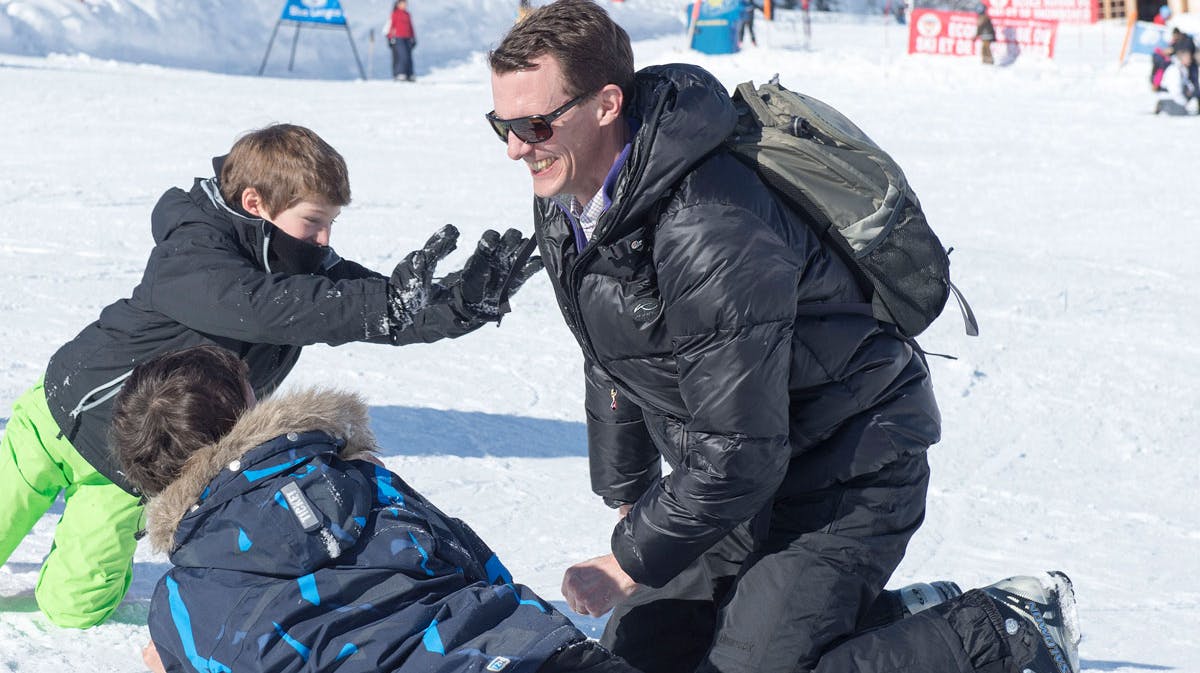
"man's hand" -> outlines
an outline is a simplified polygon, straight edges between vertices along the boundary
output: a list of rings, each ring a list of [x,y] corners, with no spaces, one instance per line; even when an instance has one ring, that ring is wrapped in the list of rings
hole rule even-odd
[[[151,673],[166,673],[154,643],[152,641],[144,647],[142,651],[142,658],[145,665]]]
[[[577,613],[595,617],[599,617],[611,610],[616,603],[632,595],[637,588],[637,584],[622,570],[614,556],[610,554],[579,563],[566,570],[562,585],[562,592],[568,606]]]
[[[468,314],[471,319],[482,321],[496,321],[509,310],[507,304],[508,297],[515,293],[526,280],[542,268],[541,260],[537,257],[526,260],[520,259],[522,247],[528,242],[517,229],[509,229],[502,235],[493,230],[486,230],[478,244],[476,250],[467,261],[461,271],[449,275],[441,282],[461,297],[460,309]]]
[[[433,277],[436,264],[455,249],[459,233],[453,225],[447,225],[432,236],[422,249],[411,253],[396,267],[389,282],[388,307],[392,341],[397,345],[457,337],[472,331],[489,322],[499,322],[501,316],[509,310],[507,299],[531,276],[542,268],[540,257],[524,258],[530,248],[523,248],[528,241],[514,228],[502,235],[492,230],[486,231],[462,269],[438,278]]]

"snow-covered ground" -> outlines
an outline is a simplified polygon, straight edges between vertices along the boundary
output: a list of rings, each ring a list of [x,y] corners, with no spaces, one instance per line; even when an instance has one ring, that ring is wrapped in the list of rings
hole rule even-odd
[[[709,68],[729,86],[779,73],[784,84],[822,98],[847,113],[900,161],[952,256],[955,277],[980,317],[982,337],[966,338],[953,308],[921,340],[926,349],[959,357],[931,360],[945,423],[944,440],[931,451],[934,473],[927,518],[892,584],[949,577],[966,586],[1042,569],[1062,568],[1076,581],[1084,636],[1080,653],[1086,672],[1200,671],[1200,412],[1200,303],[1199,119],[1153,117],[1144,62],[1117,67],[1123,25],[1062,26],[1055,61],[1019,60],[1012,67],[987,69],[970,59],[906,56],[904,28],[875,17],[820,18],[809,51],[794,24],[757,22],[760,47],[718,58],[686,51],[670,2],[629,0],[613,9],[632,30],[638,65],[689,60]],[[0,412],[39,376],[51,352],[137,283],[150,245],[148,214],[162,190],[210,174],[209,157],[224,152],[239,132],[278,120],[310,125],[346,155],[355,197],[338,222],[333,243],[343,255],[385,271],[444,222],[454,222],[471,242],[487,227],[530,227],[529,183],[523,168],[510,162],[481,117],[492,106],[483,52],[505,31],[515,1],[459,0],[412,4],[420,40],[417,85],[357,81],[344,34],[322,46],[302,34],[295,73],[281,78],[253,78],[281,2],[157,0],[0,0],[0,245]],[[388,465],[448,511],[467,519],[497,550],[518,578],[561,607],[560,574],[570,563],[604,553],[614,515],[588,492],[579,354],[542,277],[523,288],[504,324],[454,342],[398,349],[366,345],[309,348],[288,384],[336,384],[367,394]],[[0,571],[0,669],[11,671],[139,671],[149,597],[168,560],[140,548],[132,590],[111,622],[86,632],[57,629],[37,612],[32,593],[61,505],[48,513]],[[344,0],[364,57],[367,31],[384,20],[386,1]],[[374,73],[383,75],[387,60],[376,45]],[[604,620],[579,619],[594,634]]]

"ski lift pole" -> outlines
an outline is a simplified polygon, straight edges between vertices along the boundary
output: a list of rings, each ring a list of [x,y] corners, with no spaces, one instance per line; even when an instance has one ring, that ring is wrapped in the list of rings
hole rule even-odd
[[[347,36],[349,40],[352,51],[361,76],[364,81],[368,79],[355,45],[353,36],[347,21],[344,24]]]
[[[273,31],[261,64],[258,72],[258,76],[262,76],[266,66],[273,44],[275,38],[282,20],[278,20]]]
[[[368,79],[372,79],[373,77],[374,62],[373,53],[375,45],[375,29],[371,27],[369,34],[368,61],[367,67],[368,73]]]
[[[296,27],[293,39],[288,69],[289,73],[293,71],[294,63],[294,59],[298,43],[298,40],[301,26],[299,22],[296,22]]]

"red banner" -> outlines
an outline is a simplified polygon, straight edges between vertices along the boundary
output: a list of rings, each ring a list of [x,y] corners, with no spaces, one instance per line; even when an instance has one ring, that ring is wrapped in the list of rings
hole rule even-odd
[[[976,38],[976,15],[971,13],[924,9],[913,9],[910,19],[909,53],[963,56],[978,56],[980,43]],[[993,43],[993,53],[999,63],[1012,62],[1018,55],[1029,54],[1053,59],[1058,22],[1029,19],[1008,19],[992,17],[997,40]]]
[[[1065,23],[1095,23],[1098,19],[1098,0],[987,0],[988,12],[993,21],[997,19],[1030,19],[1046,21],[1057,21]]]

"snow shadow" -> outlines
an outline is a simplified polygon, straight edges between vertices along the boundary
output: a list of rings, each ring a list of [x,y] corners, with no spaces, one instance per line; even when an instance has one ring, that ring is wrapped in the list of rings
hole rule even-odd
[[[1157,671],[1176,670],[1175,667],[1123,661],[1091,660],[1084,659],[1080,659],[1080,667],[1082,671],[1111,671],[1128,669]]]
[[[370,409],[371,422],[383,455],[405,455],[412,456],[449,455],[461,457],[586,457],[586,430],[584,424],[579,423],[506,415],[398,406],[377,406]]]

